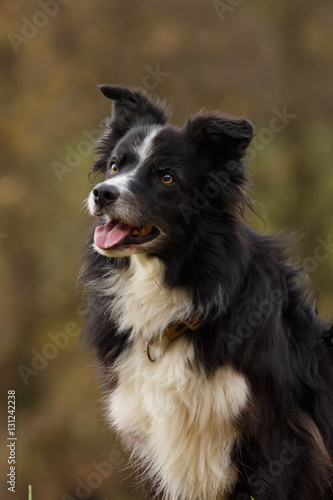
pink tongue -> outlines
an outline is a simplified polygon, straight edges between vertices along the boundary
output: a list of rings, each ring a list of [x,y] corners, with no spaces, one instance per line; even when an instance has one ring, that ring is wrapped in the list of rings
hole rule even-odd
[[[106,249],[110,248],[114,246],[130,233],[131,227],[119,222],[115,226],[115,222],[111,220],[106,225],[102,226],[98,226],[95,230],[94,237],[94,241],[97,247],[102,249]]]

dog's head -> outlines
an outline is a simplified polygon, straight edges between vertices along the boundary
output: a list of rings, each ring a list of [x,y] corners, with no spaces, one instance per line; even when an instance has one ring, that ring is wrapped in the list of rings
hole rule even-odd
[[[107,97],[115,101],[111,117],[107,122],[104,134],[97,144],[98,158],[93,167],[93,172],[101,172],[105,178],[91,192],[88,198],[88,206],[91,214],[100,218],[101,225],[95,229],[94,248],[101,254],[118,257],[139,253],[156,254],[184,246],[190,233],[189,229],[203,223],[208,211],[222,210],[231,212],[235,210],[241,198],[241,191],[246,182],[246,177],[241,160],[252,137],[252,127],[245,119],[235,120],[217,113],[196,115],[180,129],[167,124],[167,112],[161,104],[155,103],[143,93],[122,87],[103,85],[100,90]]]

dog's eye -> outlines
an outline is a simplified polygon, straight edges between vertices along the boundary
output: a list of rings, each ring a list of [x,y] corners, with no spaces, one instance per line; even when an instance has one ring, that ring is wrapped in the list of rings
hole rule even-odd
[[[163,174],[165,175],[161,176],[161,181],[165,184],[170,184],[174,182],[174,177],[170,174]]]
[[[119,169],[117,164],[116,163],[112,163],[110,167],[110,172],[113,174],[119,173],[118,172]]]

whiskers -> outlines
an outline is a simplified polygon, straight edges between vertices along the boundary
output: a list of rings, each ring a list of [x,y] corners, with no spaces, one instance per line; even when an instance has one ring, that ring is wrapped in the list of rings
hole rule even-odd
[[[83,200],[80,206],[80,210],[81,212],[85,211],[86,212],[90,215],[92,214],[90,214],[89,205],[89,196],[84,200]]]

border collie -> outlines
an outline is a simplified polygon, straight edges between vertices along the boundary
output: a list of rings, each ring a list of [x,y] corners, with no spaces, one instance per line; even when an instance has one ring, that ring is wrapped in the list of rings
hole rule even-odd
[[[243,160],[254,129],[246,119],[234,119],[218,113],[198,113],[181,128],[167,125],[168,114],[165,106],[140,91],[103,84],[101,92],[114,102],[112,113],[97,144],[97,159],[91,171],[102,174],[103,180],[92,189],[87,201],[90,213],[97,218],[87,246],[83,275],[90,292],[85,329],[91,345],[95,348],[105,386],[108,419],[118,432],[130,456],[147,499],[180,500],[332,500],[333,410],[332,328],[320,320],[301,271],[290,264],[286,241],[258,233],[245,224],[242,216],[244,205],[249,204],[247,171]]]

